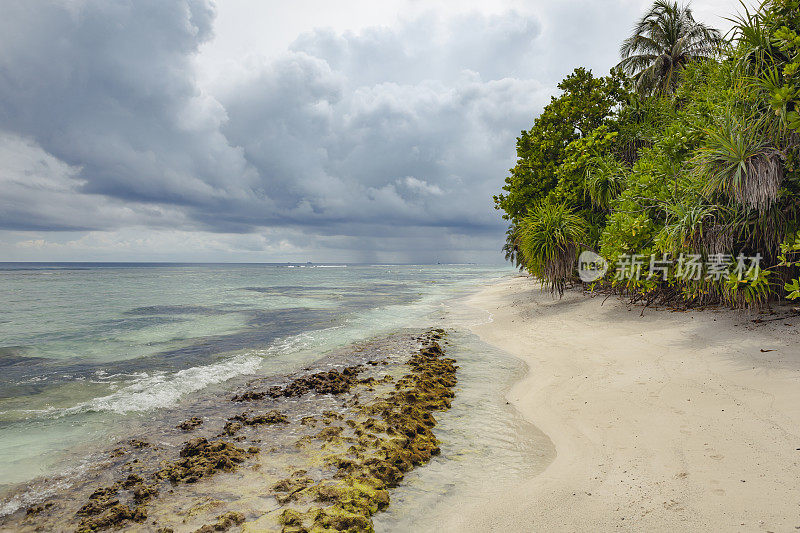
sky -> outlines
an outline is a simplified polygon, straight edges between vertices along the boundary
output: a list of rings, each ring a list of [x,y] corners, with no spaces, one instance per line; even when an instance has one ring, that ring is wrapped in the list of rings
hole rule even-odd
[[[603,76],[617,63],[619,44],[650,3],[638,0],[347,0],[135,0],[7,0],[0,18],[0,261],[374,262],[405,263],[458,262],[499,263],[506,225],[491,202],[515,160],[515,139],[557,92],[556,84],[579,65]],[[738,0],[697,0],[692,3],[696,18],[724,30],[740,5]]]

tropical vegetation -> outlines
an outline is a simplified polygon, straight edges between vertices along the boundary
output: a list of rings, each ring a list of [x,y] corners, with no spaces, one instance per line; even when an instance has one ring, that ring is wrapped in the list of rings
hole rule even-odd
[[[560,94],[552,98],[531,127],[517,138],[517,162],[494,201],[509,224],[504,250],[506,258],[560,294],[577,279],[577,256],[584,250],[596,251],[612,265],[605,276],[591,283],[591,289],[623,292],[637,300],[689,306],[723,304],[738,308],[759,307],[776,298],[800,298],[800,8],[798,0],[768,0],[729,18],[735,28],[725,36],[695,20],[689,6],[658,0],[635,26],[631,36],[620,46],[621,62],[606,76],[598,77],[585,68],[577,68],[559,84]],[[633,266],[645,275],[629,275]],[[704,270],[687,276],[700,263]]]

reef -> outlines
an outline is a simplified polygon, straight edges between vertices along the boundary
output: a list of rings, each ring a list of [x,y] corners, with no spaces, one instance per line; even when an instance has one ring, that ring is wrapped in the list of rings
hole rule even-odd
[[[353,409],[351,418],[335,413],[323,413],[323,421],[330,425],[315,434],[314,438],[342,449],[325,457],[325,464],[334,469],[333,478],[314,481],[301,470],[271,487],[279,502],[286,506],[279,518],[283,533],[296,533],[330,531],[373,531],[371,516],[389,505],[389,489],[401,482],[405,474],[416,466],[424,464],[440,453],[439,443],[433,432],[436,422],[431,412],[449,408],[454,394],[457,367],[454,360],[444,357],[444,351],[438,342],[444,335],[444,330],[432,330],[422,338],[423,346],[407,362],[411,370],[397,381],[393,390]],[[310,441],[305,437],[301,444],[306,447]],[[344,419],[345,425],[331,425]]]

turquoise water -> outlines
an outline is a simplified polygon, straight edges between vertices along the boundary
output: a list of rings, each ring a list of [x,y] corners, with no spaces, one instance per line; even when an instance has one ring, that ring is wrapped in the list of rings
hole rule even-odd
[[[400,328],[426,325],[447,300],[471,288],[479,281],[508,274],[505,267],[456,266],[258,265],[88,265],[68,264],[34,265],[0,263],[0,476],[0,488],[76,467],[76,451],[109,444],[128,426],[158,410],[173,407],[190,396],[217,391],[233,378],[253,374],[277,374],[291,371],[338,347]]]

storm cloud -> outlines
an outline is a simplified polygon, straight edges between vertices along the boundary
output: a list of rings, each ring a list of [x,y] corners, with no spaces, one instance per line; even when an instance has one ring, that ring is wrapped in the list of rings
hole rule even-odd
[[[579,63],[610,68],[618,35],[604,38],[611,43],[587,48],[588,30],[598,37],[616,23],[619,34],[639,14],[639,2],[564,2],[547,17],[510,10],[498,14],[430,12],[354,32],[320,28],[307,31],[276,56],[247,56],[209,82],[200,82],[202,48],[214,39],[215,7],[209,0],[156,1],[62,0],[7,3],[0,21],[0,251],[9,259],[78,259],[303,260],[376,261],[491,260],[501,243],[504,227],[491,202],[514,158],[514,139],[548,101],[558,80]]]

